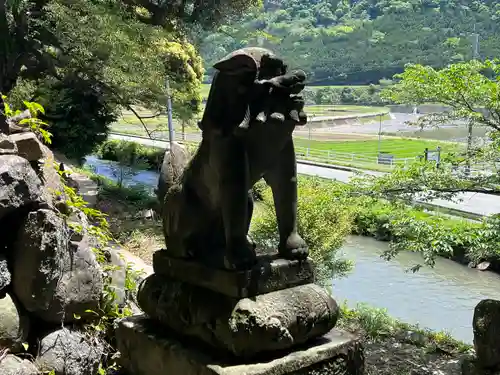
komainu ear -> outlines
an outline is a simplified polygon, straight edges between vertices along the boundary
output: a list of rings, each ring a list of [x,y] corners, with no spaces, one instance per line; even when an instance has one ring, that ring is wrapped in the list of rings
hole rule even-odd
[[[233,75],[239,75],[249,73],[254,73],[256,76],[258,69],[258,63],[252,56],[241,50],[239,50],[230,54],[219,61],[213,67],[219,71],[224,74]]]

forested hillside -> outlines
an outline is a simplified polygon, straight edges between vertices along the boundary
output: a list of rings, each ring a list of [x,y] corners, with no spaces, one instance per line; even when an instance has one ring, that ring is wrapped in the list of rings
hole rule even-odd
[[[500,57],[500,2],[494,0],[265,0],[263,9],[256,10],[218,33],[205,35],[201,50],[206,62],[207,74],[210,75],[212,63],[232,50],[248,45],[261,44],[271,48],[286,58],[290,66],[297,66],[306,70],[312,82],[319,85],[336,84],[361,84],[376,83],[382,78],[390,78],[393,74],[401,72],[405,64],[411,62],[439,67],[454,62],[469,60],[473,57],[474,24],[480,41],[479,55],[483,58]]]

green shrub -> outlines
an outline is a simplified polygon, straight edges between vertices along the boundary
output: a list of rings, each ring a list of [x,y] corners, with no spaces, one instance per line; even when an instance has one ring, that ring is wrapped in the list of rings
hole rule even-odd
[[[158,148],[145,146],[135,142],[119,140],[108,140],[103,143],[96,151],[97,156],[101,159],[119,162],[129,166],[134,166],[141,163],[146,163],[148,169],[153,170],[159,170],[166,150]]]
[[[310,87],[304,90],[304,96],[308,103],[313,103],[319,105],[344,104],[349,105],[381,106],[386,105],[391,103],[388,99],[382,98],[380,94],[381,90],[381,86],[371,85],[359,87],[353,86],[349,87],[335,86],[322,87],[318,89],[314,89]]]
[[[254,201],[258,202],[263,200],[264,198],[264,193],[268,186],[267,186],[266,182],[262,179],[261,178],[252,188],[252,194]]]
[[[337,256],[337,251],[343,244],[346,238],[350,234],[352,227],[352,212],[346,200],[340,184],[315,178],[300,178],[298,189],[298,228],[299,232],[309,246],[310,255],[317,269],[318,281],[323,284],[329,284],[332,276],[343,276],[351,269],[352,265],[348,260],[342,259]],[[251,235],[258,245],[264,248],[276,248],[279,241],[276,218],[272,196],[270,189],[266,188],[263,192],[263,200],[260,204],[260,214],[256,216],[252,224]]]
[[[356,207],[354,220],[353,233],[373,237],[378,240],[391,241],[389,249],[385,256],[389,258],[402,251],[411,251],[421,253],[426,264],[433,265],[435,255],[458,260],[476,263],[487,260],[496,262],[500,261],[500,251],[497,245],[499,239],[500,219],[493,217],[487,219],[480,223],[434,215],[407,206],[397,205],[369,198],[360,198],[352,199],[352,204]]]
[[[109,132],[109,127],[117,118],[117,105],[96,86],[93,80],[83,78],[79,76],[69,74],[61,80],[47,79],[37,88],[34,97],[45,107],[46,112],[42,119],[50,124],[50,130],[53,134],[52,141],[52,146],[68,157],[81,162],[85,156],[91,154],[94,148],[106,140]]]

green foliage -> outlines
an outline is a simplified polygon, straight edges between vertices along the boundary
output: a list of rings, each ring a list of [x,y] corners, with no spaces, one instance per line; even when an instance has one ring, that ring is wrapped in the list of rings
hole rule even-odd
[[[81,172],[89,176],[93,181],[97,182],[100,190],[99,194],[103,196],[110,196],[115,199],[146,208],[152,208],[156,206],[157,202],[157,198],[150,193],[146,186],[140,184],[132,186],[122,186],[110,179],[97,174],[90,170],[81,170]]]
[[[395,76],[400,81],[395,85],[385,90],[383,96],[397,103],[409,103],[413,104],[432,103],[439,103],[448,107],[449,111],[439,117],[433,116],[426,116],[421,120],[423,124],[431,123],[436,126],[454,119],[460,119],[469,121],[474,125],[488,126],[493,130],[500,130],[500,66],[497,61],[487,60],[483,62],[474,60],[469,62],[453,64],[440,70],[417,64],[408,65],[403,73]]]
[[[264,200],[264,195],[267,188],[267,186],[266,182],[262,179],[261,178],[252,188],[252,194],[254,201],[255,201],[259,202]]]
[[[371,85],[369,86],[348,87],[338,86],[325,86],[317,89],[313,86],[306,87],[303,94],[307,102],[319,105],[341,104],[352,105],[381,106],[393,103],[389,98],[381,96],[381,85]]]
[[[113,329],[114,320],[132,315],[131,310],[127,307],[120,308],[117,304],[117,294],[112,282],[113,272],[119,270],[121,266],[111,265],[108,261],[106,248],[113,239],[105,213],[90,207],[74,189],[65,184],[64,171],[59,170],[56,162],[54,166],[60,175],[64,191],[54,193],[64,198],[68,211],[62,215],[71,229],[78,233],[87,232],[90,237],[97,241],[92,249],[103,272],[103,292],[98,311],[86,310],[87,314],[94,315],[94,319],[87,323],[84,327],[90,337],[89,340],[100,340],[106,344],[106,351],[103,361],[99,366],[99,374],[106,375],[107,371],[119,369],[115,360],[115,351],[111,343],[107,342]],[[124,287],[127,299],[130,300],[137,290],[137,273],[127,264]],[[70,221],[70,216],[75,213],[82,213],[87,219],[87,223],[84,227],[80,224]],[[82,317],[74,315],[77,320]]]
[[[133,104],[158,111],[166,105],[165,79],[169,78],[175,114],[185,122],[193,117],[201,110],[200,85],[204,72],[201,58],[190,40],[194,30],[215,28],[220,22],[253,6],[258,5],[260,1],[229,0],[212,4],[186,1],[174,6],[167,2],[125,0],[121,1],[49,0],[1,1],[0,10],[0,34],[2,38],[0,45],[0,70],[2,74],[0,81],[0,92],[8,94],[18,86],[16,97],[24,97],[28,94],[47,107],[47,119],[53,124],[54,147],[79,160],[106,138],[109,124],[115,120],[118,106],[129,108]]]
[[[145,162],[147,164],[147,168],[153,170],[159,170],[163,161],[165,150],[158,148],[145,146],[135,142],[116,140],[108,140],[98,147],[96,153],[98,157],[105,160],[118,161],[129,166],[134,166],[141,162]]]
[[[39,113],[43,115],[45,112],[43,106],[35,102],[31,102],[23,101],[23,103],[26,108],[30,113],[30,117],[22,119],[17,123],[21,126],[24,126],[30,129],[34,133],[43,139],[45,143],[50,144],[52,143],[52,133],[43,128],[48,126],[48,124],[38,118]],[[3,104],[3,113],[6,118],[11,118],[19,115],[23,112],[20,110],[13,110],[9,104],[7,96],[3,95],[1,97]]]
[[[75,76],[68,75],[62,80],[46,79],[37,88],[34,95],[47,109],[44,118],[51,123],[51,128],[53,132],[53,148],[59,150],[68,157],[80,161],[86,156],[90,154],[95,146],[105,141],[108,135],[110,124],[117,120],[117,103],[112,101],[108,96],[95,89],[95,81]]]
[[[366,338],[377,341],[389,337],[393,337],[400,341],[406,342],[418,346],[426,346],[429,352],[436,352],[445,350],[448,354],[455,353],[467,353],[473,348],[466,343],[453,339],[449,333],[445,332],[437,332],[426,329],[423,329],[418,326],[405,323],[391,317],[386,310],[372,307],[365,304],[359,304],[353,309],[348,308],[345,303],[340,306],[340,316],[338,326],[351,332],[361,332]]]
[[[264,2],[264,11],[255,11],[232,24],[232,29],[239,29],[240,33],[222,32],[205,34],[201,52],[207,63],[207,74],[212,74],[212,64],[231,51],[245,46],[261,44],[274,50],[286,59],[291,68],[304,68],[311,82],[318,84],[363,84],[376,83],[403,71],[407,63],[418,63],[440,68],[451,63],[469,60],[472,56],[472,35],[474,23],[481,42],[480,54],[484,59],[500,56],[499,4],[488,0],[471,1],[465,0],[438,1],[388,0],[331,1],[327,0],[307,1],[285,0],[280,2],[268,1]]]
[[[319,282],[329,285],[332,276],[344,276],[352,267],[350,262],[335,255],[337,251],[341,246],[351,230],[352,220],[352,212],[344,196],[342,185],[320,179],[306,178],[300,178],[298,185],[298,230],[308,244],[310,251],[310,256],[317,268],[317,276]],[[259,213],[252,224],[251,235],[258,245],[264,248],[276,248],[279,242],[276,219],[271,191],[267,187],[262,194],[264,198],[259,207]]]
[[[356,206],[355,212],[353,233],[373,237],[378,240],[391,242],[389,248],[382,256],[388,260],[396,256],[399,252],[410,251],[421,254],[426,265],[434,266],[436,255],[465,262],[471,261],[476,264],[486,260],[496,262],[500,261],[500,253],[493,244],[499,239],[492,229],[498,225],[498,220],[487,219],[483,222],[471,222],[459,219],[452,219],[437,215],[433,215],[414,208],[393,202],[367,197],[357,197],[351,202]],[[413,271],[417,270],[422,265],[416,265]]]

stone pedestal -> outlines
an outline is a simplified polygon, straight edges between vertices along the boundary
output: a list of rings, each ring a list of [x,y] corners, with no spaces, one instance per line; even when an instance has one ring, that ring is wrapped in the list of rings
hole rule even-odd
[[[363,374],[363,357],[361,344],[353,336],[334,330],[339,314],[339,307],[326,290],[313,283],[314,275],[312,263],[308,260],[302,262],[280,259],[275,255],[261,255],[256,266],[250,270],[241,272],[214,269],[192,261],[170,257],[166,251],[158,251],[153,258],[154,273],[142,281],[137,296],[138,304],[146,314],[122,320],[117,326],[116,333],[118,348],[122,355],[122,365],[133,375],[143,375],[261,374],[278,375],[283,374],[310,375],[359,375]]]
[[[195,341],[179,340],[175,335],[164,330],[153,321],[144,316],[137,316],[124,319],[118,323],[116,331],[116,338],[124,367],[133,375],[168,375],[172,374],[185,375],[364,375],[364,361],[362,347],[358,340],[350,334],[335,330],[292,350],[259,357],[251,361],[240,361],[234,357],[225,356],[209,348],[198,345]]]

